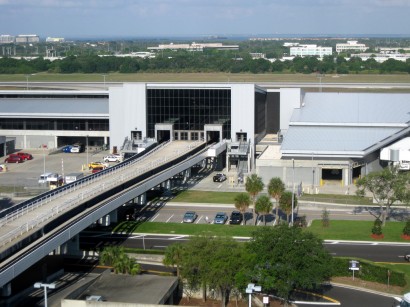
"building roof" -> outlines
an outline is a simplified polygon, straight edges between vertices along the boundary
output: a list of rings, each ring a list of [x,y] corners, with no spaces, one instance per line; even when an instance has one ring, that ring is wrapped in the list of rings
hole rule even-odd
[[[284,135],[284,139],[281,148],[282,156],[304,156],[309,157],[313,154],[317,156],[330,157],[361,158],[406,135],[410,129],[410,94],[332,93],[306,93],[300,109],[295,109],[292,115],[288,130]]]
[[[32,118],[39,117],[43,118],[61,116],[59,117],[90,118],[109,118],[109,107],[108,98],[54,98],[0,98],[0,117],[28,117]]]

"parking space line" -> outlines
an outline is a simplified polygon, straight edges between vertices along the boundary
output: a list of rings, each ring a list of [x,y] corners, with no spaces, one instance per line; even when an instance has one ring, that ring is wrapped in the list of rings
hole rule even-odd
[[[203,216],[200,216],[196,223],[197,225],[199,223]]]
[[[166,222],[167,224],[174,215],[173,213],[167,220]]]
[[[159,213],[155,215],[150,221],[153,222],[159,215]]]

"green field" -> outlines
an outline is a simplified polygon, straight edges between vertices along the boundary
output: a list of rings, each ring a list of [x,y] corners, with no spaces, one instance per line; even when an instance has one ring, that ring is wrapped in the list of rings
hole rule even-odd
[[[111,73],[106,75],[106,83],[115,82],[253,82],[257,83],[266,82],[304,82],[319,83],[319,80],[315,74],[257,74],[241,73],[237,74],[225,73],[135,73],[129,74]],[[351,74],[347,75],[325,75],[322,79],[322,83],[344,83],[348,82],[359,83],[410,83],[410,78],[409,74]],[[42,82],[103,82],[103,74],[65,74],[37,73],[29,77],[29,83]],[[26,74],[0,74],[0,82],[21,82],[26,83]]]

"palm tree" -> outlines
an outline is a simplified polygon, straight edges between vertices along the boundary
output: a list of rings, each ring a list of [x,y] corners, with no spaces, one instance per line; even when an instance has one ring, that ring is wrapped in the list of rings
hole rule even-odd
[[[246,181],[245,186],[246,191],[248,192],[252,200],[252,203],[255,208],[255,203],[257,195],[263,190],[264,185],[261,177],[260,177],[256,174],[251,174],[253,175],[247,177]]]
[[[167,266],[172,266],[172,267],[176,266],[177,272],[177,277],[180,277],[180,267],[183,255],[183,250],[184,252],[183,245],[180,243],[176,243],[168,246],[165,251],[165,255],[163,260],[163,264]]]
[[[245,213],[249,207],[251,201],[249,195],[245,193],[241,193],[237,195],[234,200],[235,204],[235,208],[239,210],[237,211],[240,211],[243,217],[244,223],[245,226],[246,224]]]
[[[271,202],[269,197],[265,195],[261,195],[257,200],[255,206],[255,211],[262,214],[264,218],[264,223],[266,226],[266,215],[270,213],[272,209],[273,206]]]
[[[289,224],[289,216],[292,212],[292,192],[286,191],[282,194],[282,195],[279,201],[279,205],[281,210],[282,210],[286,213],[287,217],[287,221]],[[294,195],[294,199],[293,208],[297,206],[297,200],[296,195]]]
[[[275,205],[276,209],[275,218],[275,223],[279,222],[278,221],[278,219],[279,201],[282,195],[282,194],[285,190],[285,185],[279,177],[275,177],[270,180],[270,181],[268,185],[268,192],[271,197],[275,199],[276,203]]]

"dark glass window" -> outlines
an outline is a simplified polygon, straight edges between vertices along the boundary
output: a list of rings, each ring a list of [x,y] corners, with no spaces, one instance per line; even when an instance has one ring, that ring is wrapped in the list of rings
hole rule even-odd
[[[203,130],[205,124],[223,124],[223,138],[229,139],[231,128],[231,91],[228,89],[147,89],[147,137],[155,137],[155,124],[160,123],[174,123],[174,130],[182,131]]]

